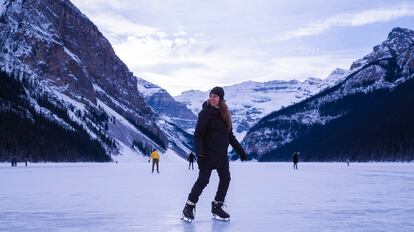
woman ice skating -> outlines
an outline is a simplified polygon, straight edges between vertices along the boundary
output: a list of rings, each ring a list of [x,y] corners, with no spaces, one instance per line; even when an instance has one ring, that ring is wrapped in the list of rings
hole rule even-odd
[[[158,174],[159,172],[159,164],[160,156],[157,150],[155,149],[153,149],[153,150],[148,161],[149,163],[152,158],[152,174],[154,171],[154,165],[156,165],[156,169]]]
[[[197,160],[199,171],[198,178],[194,184],[189,195],[183,211],[183,215],[182,220],[190,222],[194,219],[194,215],[195,207],[203,190],[209,182],[210,177],[213,170],[216,169],[219,177],[219,183],[215,198],[211,205],[211,211],[214,218],[221,220],[230,220],[230,215],[222,209],[223,205],[229,185],[230,181],[229,162],[227,154],[229,143],[239,155],[242,161],[247,160],[247,155],[235,137],[232,131],[232,123],[230,114],[224,99],[224,90],[220,87],[215,87],[210,91],[209,98],[202,106],[202,110],[198,116],[198,120],[195,131],[195,140]]]

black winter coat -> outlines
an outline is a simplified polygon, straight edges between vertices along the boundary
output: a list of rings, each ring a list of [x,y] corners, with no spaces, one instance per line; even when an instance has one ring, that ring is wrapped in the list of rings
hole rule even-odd
[[[190,153],[189,157],[186,159],[190,162],[193,162],[195,159],[195,155],[192,153]]]
[[[294,163],[298,163],[299,159],[298,155],[296,154],[294,154],[292,160],[293,158],[293,161]]]
[[[229,144],[231,144],[235,151],[238,153],[242,160],[247,160],[247,155],[235,137],[232,131],[227,129],[224,121],[220,115],[219,109],[211,106],[204,102],[202,109],[198,116],[198,120],[195,131],[195,142],[199,168],[211,168],[213,169],[221,167],[229,167],[229,162],[227,154]]]

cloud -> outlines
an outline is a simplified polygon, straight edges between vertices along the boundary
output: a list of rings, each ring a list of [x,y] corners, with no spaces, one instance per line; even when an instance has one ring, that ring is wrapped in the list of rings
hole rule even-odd
[[[278,77],[274,79],[283,79],[287,80],[294,79],[303,80],[309,78],[309,77],[326,78],[334,69],[339,68],[348,69],[353,61],[355,56],[351,54],[345,54],[341,52],[336,53],[306,56],[299,56],[283,57],[272,59],[270,63],[269,73]]]
[[[114,48],[117,54],[130,68],[150,66],[166,64],[172,64],[176,65],[182,61],[185,67],[189,63],[195,63],[191,61],[188,61],[188,57],[200,55],[199,53],[209,52],[211,48],[216,46],[211,41],[207,41],[202,33],[192,34],[186,32],[179,26],[177,26],[177,31],[172,33],[165,32],[158,28],[140,24],[128,19],[121,15],[110,12],[100,11],[90,15],[92,20],[109,40]]]
[[[192,89],[204,89],[217,84],[222,84],[222,80],[230,80],[233,78],[226,78],[226,75],[246,64],[246,60],[240,57],[240,51],[230,51],[227,49],[220,49],[219,45],[202,33],[196,33],[192,34],[185,31],[182,27],[178,26],[175,32],[169,33],[157,28],[138,24],[120,15],[102,12],[98,12],[91,15],[92,20],[109,40],[117,54],[136,75],[149,81],[156,83],[173,94],[178,94],[185,90]]]
[[[256,17],[234,17],[235,21],[230,20],[226,10],[217,15],[208,11],[197,11],[197,17],[180,8],[182,5],[166,4],[156,1],[140,1],[145,7],[135,1],[122,0],[119,4],[102,0],[90,0],[86,1],[74,0],[92,20],[109,40],[117,54],[127,65],[136,76],[157,84],[173,95],[177,95],[186,90],[192,89],[207,90],[218,85],[229,85],[249,80],[260,81],[297,79],[303,80],[309,77],[325,78],[335,68],[348,68],[356,57],[361,57],[367,50],[352,47],[353,51],[342,52],[337,48],[333,51],[317,45],[317,49],[304,43],[298,44],[293,41],[287,41],[281,46],[277,43],[267,43],[267,38],[273,38],[274,34],[283,34],[278,26],[280,22],[272,18],[274,14],[272,10],[270,16],[258,21],[257,16],[262,14],[252,14]],[[387,9],[377,9],[358,12],[354,14],[345,14],[335,15],[325,20],[316,22],[285,34],[284,39],[296,38],[321,33],[337,26],[358,26],[385,20],[389,20],[411,14],[409,5],[402,5]],[[213,21],[223,17],[229,20],[219,24]],[[235,11],[233,15],[240,15],[246,7]],[[216,6],[204,2],[202,4],[211,7]],[[265,38],[266,43],[260,44],[261,38]],[[177,13],[174,7],[181,9]]]
[[[381,22],[386,22],[394,20],[398,18],[403,17],[414,16],[414,4],[402,4],[397,6],[386,8],[377,8],[358,12],[354,13],[344,13],[335,15],[323,20],[315,22],[291,31],[286,32],[282,37],[278,38],[278,40],[287,40],[299,38],[306,36],[318,35],[332,28],[339,27],[348,27],[361,26]]]
[[[198,66],[191,65],[183,66],[179,65],[165,72],[160,72],[162,68],[154,70],[144,70],[140,73],[143,78],[149,81],[156,83],[167,90],[171,95],[178,95],[182,92],[190,89],[207,90],[217,85],[230,85],[250,80],[262,82],[272,80],[290,80],[295,79],[300,80],[304,80],[310,77],[326,78],[336,67],[348,69],[354,60],[355,54],[341,52],[329,54],[302,55],[285,57],[278,57],[269,60],[256,58],[254,53],[249,51],[238,52],[234,51],[220,51],[208,56],[192,57],[191,59],[198,63],[206,65]]]
[[[92,20],[99,28],[99,29],[103,31],[106,36],[108,36],[110,40],[113,39],[119,40],[120,39],[130,37],[130,36],[140,38],[145,38],[154,37],[159,39],[167,37],[166,33],[157,28],[138,24],[131,21],[120,15],[118,15],[108,12],[109,13],[103,12],[99,12],[92,15]]]

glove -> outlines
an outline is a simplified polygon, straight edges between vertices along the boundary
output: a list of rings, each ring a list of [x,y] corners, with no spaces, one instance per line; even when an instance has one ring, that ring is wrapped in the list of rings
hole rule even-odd
[[[150,160],[147,161],[150,162]]]

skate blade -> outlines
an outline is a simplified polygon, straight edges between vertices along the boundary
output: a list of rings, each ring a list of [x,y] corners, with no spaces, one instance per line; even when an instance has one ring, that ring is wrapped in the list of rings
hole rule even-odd
[[[182,218],[181,216],[181,220],[186,221],[184,222],[190,223],[194,220],[183,216]]]
[[[213,219],[220,221],[230,221],[230,218],[222,218],[215,214],[213,214]]]

